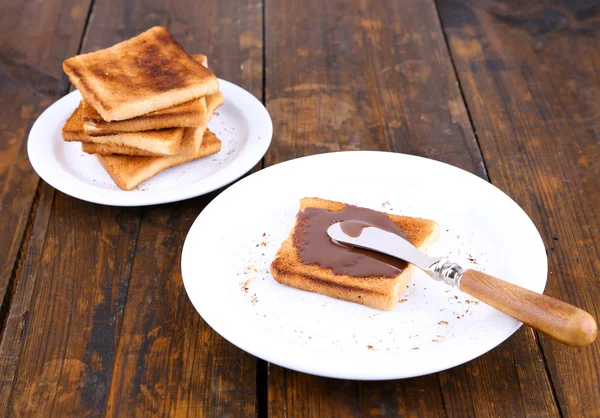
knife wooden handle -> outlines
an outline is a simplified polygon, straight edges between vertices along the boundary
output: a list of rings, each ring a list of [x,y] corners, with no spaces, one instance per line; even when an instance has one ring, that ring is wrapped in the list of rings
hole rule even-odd
[[[597,324],[593,317],[588,313],[572,305],[542,294],[537,293],[478,271],[469,269],[464,271],[460,284],[460,289],[464,292],[524,323],[558,341],[574,347],[583,347],[592,343],[597,335]]]

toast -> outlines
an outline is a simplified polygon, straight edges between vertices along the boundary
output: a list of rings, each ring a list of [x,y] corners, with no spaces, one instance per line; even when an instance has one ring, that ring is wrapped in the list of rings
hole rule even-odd
[[[96,155],[100,162],[119,188],[123,190],[132,190],[140,184],[145,181],[168,168],[211,155],[220,151],[221,145],[221,141],[210,131],[205,127],[187,128],[182,143],[180,152],[176,155],[159,157],[142,157],[119,155],[112,155],[106,156]]]
[[[92,154],[108,155],[117,154],[136,156],[159,156],[163,154],[157,154],[146,150],[130,147],[111,144],[82,143],[82,150],[87,153]],[[223,96],[221,92],[216,93],[201,99],[206,99],[208,119],[209,119],[215,110],[223,104],[224,100]],[[202,125],[205,126],[208,122],[208,120]]]
[[[108,48],[91,53],[79,55],[63,61],[63,68],[70,80],[81,93],[83,97],[101,116],[105,121],[125,120],[178,105],[216,92],[219,88],[218,80],[212,72],[196,61],[180,46],[164,27],[154,27],[137,36]]]
[[[87,101],[83,100],[83,127],[86,134],[92,136],[99,136],[112,135],[124,132],[134,132],[150,130],[154,130],[177,127],[195,127],[205,125],[208,121],[209,115],[207,109],[205,98],[201,97],[166,109],[156,111],[127,120],[107,122],[101,116]],[[191,56],[206,68],[208,63],[206,55],[198,54]]]
[[[317,265],[307,265],[300,260],[297,248],[294,243],[294,232],[300,227],[297,220],[288,237],[282,244],[275,259],[271,264],[270,271],[277,282],[303,290],[319,293],[339,299],[358,303],[378,309],[389,310],[394,308],[406,288],[408,282],[413,274],[415,267],[408,263],[401,263],[404,268],[394,277],[354,277],[343,274],[334,274],[332,269],[321,267]],[[423,252],[439,238],[439,226],[435,221],[423,219],[396,215],[385,213],[393,222],[406,233],[407,239]],[[316,198],[303,198],[300,202],[300,213],[309,208],[318,208],[330,211],[340,211],[348,205],[343,203]],[[325,229],[322,234],[327,234]]]
[[[84,133],[82,117],[84,104],[80,103],[77,108],[68,119],[65,124],[62,131],[63,139],[68,142],[77,141],[84,143],[93,143],[136,148],[150,152],[156,155],[173,155],[179,152],[180,147],[183,135],[186,128],[177,128],[147,131],[119,133],[115,135],[97,136],[90,136]]]

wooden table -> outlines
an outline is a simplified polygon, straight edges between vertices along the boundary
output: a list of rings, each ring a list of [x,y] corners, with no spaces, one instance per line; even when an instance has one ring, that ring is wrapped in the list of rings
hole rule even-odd
[[[64,58],[112,45],[155,25],[166,25],[188,51],[206,53],[216,74],[244,87],[265,103],[274,121],[274,142],[259,168],[305,155],[342,150],[384,150],[420,155],[456,165],[492,182],[521,205],[539,229],[548,251],[549,275],[546,293],[566,300],[600,317],[600,4],[587,1],[555,1],[379,0],[271,0],[137,1],[115,0],[3,0],[0,16],[0,183],[1,187],[0,228],[0,415],[14,416],[300,416],[513,417],[534,416],[600,416],[600,342],[584,350],[564,347],[524,326],[504,344],[468,364],[433,375],[399,381],[369,382],[333,380],[302,374],[265,363],[231,345],[209,328],[195,311],[184,292],[179,263],[182,244],[191,223],[216,193],[179,203],[143,208],[116,208],[87,203],[59,193],[39,179],[27,161],[26,142],[29,129],[39,113],[71,88],[60,66]]]

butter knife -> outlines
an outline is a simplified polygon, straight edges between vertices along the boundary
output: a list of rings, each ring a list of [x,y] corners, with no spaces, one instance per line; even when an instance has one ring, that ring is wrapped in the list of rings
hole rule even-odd
[[[333,224],[327,231],[329,237],[340,243],[383,253],[406,261],[420,268],[436,281],[441,281],[466,293],[562,343],[576,347],[583,347],[593,343],[597,334],[597,323],[590,314],[574,306],[551,297],[540,294],[473,269],[465,269],[445,258],[430,257],[421,252],[407,240],[398,235],[373,226],[356,221],[345,221]]]

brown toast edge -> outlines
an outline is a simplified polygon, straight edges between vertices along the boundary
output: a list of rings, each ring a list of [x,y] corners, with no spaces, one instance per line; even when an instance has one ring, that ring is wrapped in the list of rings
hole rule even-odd
[[[109,162],[112,156],[95,155],[103,167],[118,187],[123,190],[128,191],[132,190],[145,181],[166,170],[169,168],[218,153],[221,148],[221,141],[210,131],[206,128],[200,147],[194,155],[181,156],[181,155],[158,157],[131,157],[134,158],[147,158],[147,166],[140,170],[133,176],[123,175],[119,170],[118,166],[113,167]]]

